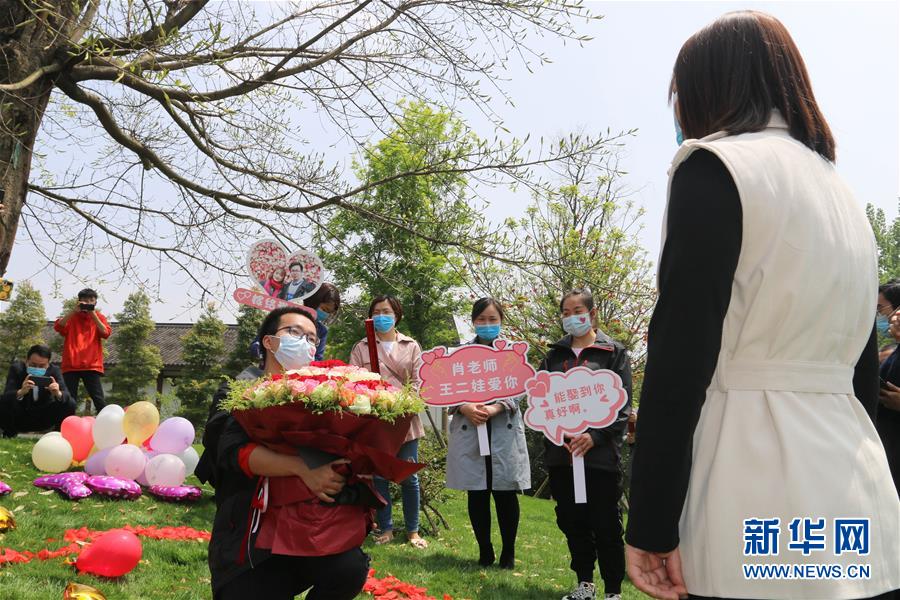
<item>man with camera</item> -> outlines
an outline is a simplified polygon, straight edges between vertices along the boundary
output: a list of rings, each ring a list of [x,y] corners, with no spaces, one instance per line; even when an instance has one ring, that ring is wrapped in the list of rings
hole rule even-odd
[[[61,368],[65,383],[77,407],[79,381],[84,382],[84,386],[92,400],[97,414],[105,406],[103,389],[100,378],[104,371],[102,341],[110,336],[111,328],[105,316],[96,309],[97,294],[93,289],[87,288],[78,292],[78,303],[73,310],[56,321],[54,328],[64,339]]]
[[[0,429],[5,437],[15,437],[19,432],[30,431],[58,430],[62,421],[67,417],[75,413],[76,404],[68,392],[63,376],[58,367],[50,364],[51,354],[49,347],[42,345],[34,345],[28,351],[25,361],[17,361],[12,364],[9,370],[4,391],[0,399]]]

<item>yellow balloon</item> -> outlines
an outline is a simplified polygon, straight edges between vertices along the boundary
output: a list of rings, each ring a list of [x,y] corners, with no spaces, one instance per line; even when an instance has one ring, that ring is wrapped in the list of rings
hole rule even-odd
[[[64,471],[70,467],[73,456],[73,451],[69,442],[64,438],[60,436],[51,436],[42,438],[37,441],[32,449],[32,460],[34,464],[39,470],[51,473],[56,473]]]
[[[128,407],[125,413],[122,425],[128,442],[139,447],[143,442],[151,437],[156,430],[159,424],[159,413],[155,405],[146,401],[138,401]]]
[[[13,515],[9,510],[4,507],[0,506],[0,533],[4,533],[10,530],[15,529],[16,525]]]
[[[67,585],[64,592],[63,600],[106,600],[106,596],[96,588],[86,585],[72,582]]]

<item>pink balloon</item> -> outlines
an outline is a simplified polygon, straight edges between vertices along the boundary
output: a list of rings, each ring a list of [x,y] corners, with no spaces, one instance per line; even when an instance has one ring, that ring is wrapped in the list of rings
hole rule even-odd
[[[86,459],[93,445],[93,437],[92,430],[93,422],[81,417],[72,415],[63,419],[60,429],[62,435],[71,445],[73,452],[73,461],[81,461]]]
[[[99,450],[92,455],[88,457],[84,467],[85,472],[90,475],[106,475],[106,471],[105,462],[107,457],[112,449],[112,447]]]
[[[106,473],[111,476],[126,479],[134,480],[141,474],[147,462],[141,450],[136,446],[129,444],[122,444],[112,448],[106,458],[105,463]]]
[[[83,472],[78,471],[76,472],[67,472],[56,474],[40,476],[33,481],[33,485],[42,488],[49,489],[53,489],[70,499],[75,500],[90,496],[92,493],[90,489],[84,485],[88,475]]]
[[[0,481],[0,496],[3,496],[8,494],[12,491],[11,490],[10,486],[4,482]]]
[[[135,481],[108,476],[92,476],[86,480],[85,485],[95,492],[101,495],[114,498],[131,499],[138,498],[142,493],[141,488]]]
[[[202,493],[200,488],[193,486],[151,486],[149,492],[156,497],[164,500],[180,502],[181,501],[195,501],[200,499]]]
[[[151,486],[166,486],[173,487],[182,485],[185,478],[185,465],[177,456],[170,454],[161,454],[154,457],[147,463],[146,470],[146,478]]]
[[[170,417],[161,423],[152,437],[150,441],[150,446],[155,450],[162,453],[179,454],[193,443],[195,435],[195,431],[193,425],[186,419],[182,417]]]

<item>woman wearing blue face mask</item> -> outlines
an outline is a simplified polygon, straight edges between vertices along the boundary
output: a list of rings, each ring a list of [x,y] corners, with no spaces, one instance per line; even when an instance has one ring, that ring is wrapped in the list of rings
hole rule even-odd
[[[562,326],[567,335],[551,346],[539,369],[554,372],[566,372],[576,367],[612,370],[621,377],[629,400],[620,410],[614,423],[603,429],[590,429],[567,440],[563,447],[557,446],[545,440],[545,463],[548,469],[551,490],[556,503],[557,524],[566,537],[571,556],[570,566],[577,576],[578,584],[563,600],[593,600],[596,594],[593,579],[594,565],[597,561],[604,586],[605,598],[619,600],[625,571],[623,527],[619,504],[622,492],[620,472],[620,457],[631,409],[632,383],[630,359],[624,347],[594,327],[597,312],[591,292],[578,288],[565,294],[560,303]],[[575,504],[571,455],[584,456],[587,504]]]
[[[897,349],[881,364],[880,373],[881,385],[876,425],[880,437],[885,449],[895,486],[900,494],[900,357]],[[876,328],[881,336],[889,337],[890,318],[900,307],[900,281],[894,280],[879,286],[879,291],[876,314]]]
[[[18,432],[39,431],[50,429],[59,430],[61,423],[66,417],[75,414],[76,404],[69,394],[58,366],[50,364],[51,354],[49,347],[42,345],[34,345],[28,350],[25,361],[16,361],[10,366],[4,391],[0,399],[0,430],[4,437],[15,437]]]
[[[315,360],[319,361],[324,359],[325,348],[328,331],[327,325],[338,311],[341,303],[339,290],[332,283],[324,282],[315,293],[303,300],[304,305],[317,311],[316,324],[318,343],[316,350]]]
[[[447,487],[467,491],[469,516],[479,548],[479,565],[486,566],[493,564],[496,558],[491,538],[491,517],[490,500],[493,495],[502,542],[499,567],[513,570],[515,563],[515,545],[520,514],[517,493],[531,487],[529,461],[523,421],[520,413],[518,398],[513,398],[486,404],[466,404],[451,408],[450,436],[447,460]],[[500,303],[492,298],[482,298],[473,303],[472,320],[476,334],[471,344],[491,345],[501,334],[504,312]],[[481,457],[476,427],[486,424],[491,454]]]
[[[402,306],[398,299],[389,295],[375,297],[370,304],[368,314],[373,320],[381,375],[389,383],[400,388],[408,384],[418,385],[418,370],[422,352],[418,342],[398,331],[397,326],[402,320],[403,313]],[[427,542],[419,535],[419,522],[420,500],[418,476],[414,474],[401,483],[404,522],[410,544],[419,549],[427,548]],[[374,480],[377,491],[388,501],[388,505],[376,512],[376,519],[379,531],[375,538],[376,544],[385,544],[393,539],[392,507],[388,481],[375,476]],[[408,434],[398,453],[399,458],[416,462],[418,458],[418,440],[426,434],[420,418],[417,414],[412,420]],[[364,338],[352,348],[349,364],[371,369],[368,340]]]

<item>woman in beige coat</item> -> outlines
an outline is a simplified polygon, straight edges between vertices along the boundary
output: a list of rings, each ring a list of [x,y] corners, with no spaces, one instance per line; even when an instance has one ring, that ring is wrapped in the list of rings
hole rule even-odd
[[[374,320],[378,358],[382,377],[391,384],[400,387],[411,384],[416,386],[422,351],[419,344],[413,339],[397,331],[396,327],[402,319],[403,313],[402,306],[397,298],[389,295],[377,296],[371,303],[368,314]],[[401,483],[404,522],[409,542],[416,548],[427,548],[427,542],[419,534],[419,522],[420,500],[418,476],[414,474]],[[375,487],[387,502],[387,506],[377,511],[376,518],[379,532],[375,539],[377,544],[385,544],[393,539],[392,507],[389,484],[386,480],[375,476]],[[415,462],[418,460],[418,441],[425,433],[420,417],[416,414],[413,418],[405,441],[398,453],[399,458]],[[352,348],[349,364],[371,369],[368,341],[364,338]]]
[[[803,60],[785,27],[771,15],[747,11],[727,14],[691,37],[682,47],[673,70],[672,91],[678,137],[686,138],[673,159],[659,277],[659,298],[651,321],[633,464],[626,552],[629,577],[638,588],[657,598],[699,597],[812,600],[882,598],[900,586],[900,508],[883,448],[869,414],[877,399],[877,350],[873,319],[878,287],[874,237],[861,205],[835,170],[835,140],[816,102]]]

